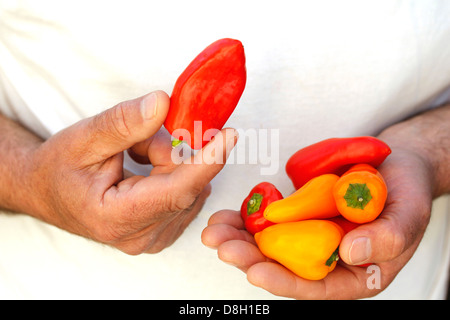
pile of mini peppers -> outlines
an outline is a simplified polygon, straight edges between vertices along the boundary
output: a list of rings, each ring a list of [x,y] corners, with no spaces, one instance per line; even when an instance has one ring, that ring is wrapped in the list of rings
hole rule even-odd
[[[241,214],[247,230],[254,235],[257,245],[264,255],[278,262],[302,278],[310,280],[319,280],[324,278],[336,267],[340,242],[345,234],[360,225],[375,220],[383,210],[387,197],[387,186],[377,168],[391,152],[389,146],[379,139],[368,136],[359,137],[327,139],[299,150],[291,156],[286,165],[286,172],[296,188],[295,192],[285,198],[275,186],[268,182],[263,182],[254,187],[242,203]]]

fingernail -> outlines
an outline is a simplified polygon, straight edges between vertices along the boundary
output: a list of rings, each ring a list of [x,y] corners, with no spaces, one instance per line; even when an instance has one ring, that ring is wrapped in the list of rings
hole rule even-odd
[[[361,238],[357,238],[353,241],[349,250],[349,258],[351,263],[355,265],[360,264],[364,262],[366,262],[366,260],[370,258],[371,252],[372,251],[371,246],[371,242],[369,238],[365,237],[359,237]]]
[[[156,93],[150,93],[150,94],[144,97],[141,102],[141,113],[144,120],[151,120],[156,117],[157,113],[157,97]]]

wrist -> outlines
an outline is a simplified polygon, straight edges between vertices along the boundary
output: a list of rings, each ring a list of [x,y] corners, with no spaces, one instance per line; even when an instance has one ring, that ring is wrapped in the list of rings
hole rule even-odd
[[[384,130],[378,137],[384,141],[390,146],[394,153],[407,153],[410,157],[415,158],[418,163],[421,163],[421,167],[426,174],[429,181],[432,197],[435,198],[443,194],[450,192],[450,152],[450,140],[447,133],[450,132],[450,104],[424,113],[407,120],[394,125]]]
[[[24,167],[24,171],[21,176],[24,194],[22,197],[23,200],[21,204],[21,211],[41,220],[46,221],[45,214],[47,207],[45,200],[45,190],[43,186],[48,183],[48,178],[39,176],[39,168],[45,166],[40,160],[38,155],[40,152],[40,145],[34,148],[29,150],[27,163]]]
[[[36,196],[36,190],[34,189],[31,177],[32,168],[34,165],[33,154],[37,148],[41,145],[42,140],[15,122],[5,117],[0,114],[0,133],[4,138],[0,143],[0,149],[2,153],[0,160],[0,196],[0,207],[11,211],[31,214],[35,211],[33,208]]]
[[[21,153],[21,158],[17,158],[18,168],[13,178],[15,182],[10,185],[16,186],[13,189],[14,196],[11,196],[9,208],[14,211],[28,214],[37,218],[41,218],[41,214],[40,209],[42,208],[41,191],[37,183],[38,180],[35,176],[35,168],[39,167],[39,163],[37,163],[34,155],[39,146],[35,145],[22,148]],[[45,179],[39,183],[45,183]]]

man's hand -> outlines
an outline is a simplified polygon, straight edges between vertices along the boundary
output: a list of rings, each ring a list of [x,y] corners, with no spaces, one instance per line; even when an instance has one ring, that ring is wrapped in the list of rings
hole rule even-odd
[[[115,247],[129,254],[152,253],[160,251],[174,242],[198,213],[210,192],[209,182],[222,169],[224,162],[210,161],[211,153],[198,152],[191,164],[175,165],[172,161],[170,136],[162,127],[169,108],[169,98],[164,92],[158,91],[130,101],[123,102],[99,115],[81,121],[40,143],[28,153],[26,169],[22,173],[26,178],[24,187],[27,191],[27,200],[11,208],[20,210],[68,231]],[[153,167],[150,176],[124,176],[122,153],[128,149],[133,157],[151,163]],[[226,156],[237,141],[233,129],[227,129],[211,141],[204,149],[212,145]]]
[[[321,281],[311,281],[300,278],[276,262],[270,261],[260,252],[250,234],[245,231],[239,212],[229,210],[219,211],[211,217],[208,226],[202,234],[202,240],[205,245],[218,249],[219,259],[236,266],[247,273],[247,281],[276,295],[299,299],[353,299],[373,296],[381,291],[367,286],[368,273],[365,268],[353,266],[370,262],[375,263],[380,267],[381,290],[385,288],[410,258],[419,243],[429,219],[431,198],[428,192],[424,192],[428,187],[421,178],[422,164],[399,154],[394,151],[388,162],[379,169],[384,176],[389,187],[389,195],[386,208],[379,218],[374,222],[361,226],[347,234],[340,245],[340,256],[343,261],[339,262],[335,270]],[[410,170],[415,174],[409,174]]]
[[[311,281],[300,278],[279,264],[266,258],[257,247],[253,238],[245,229],[239,212],[230,210],[222,210],[211,216],[208,225],[202,233],[202,240],[205,245],[217,249],[220,259],[246,272],[248,281],[276,295],[299,299],[357,299],[373,296],[386,288],[415,252],[422,238],[430,217],[431,203],[433,198],[450,191],[449,171],[450,155],[450,142],[448,136],[450,120],[450,105],[392,127],[384,131],[379,137],[390,145],[393,152],[379,168],[388,185],[388,199],[384,210],[377,220],[360,226],[345,235],[341,243],[339,252],[341,259],[335,270],[321,281]],[[379,288],[367,285],[367,281],[371,274],[366,272],[366,268],[356,266],[364,263],[374,263],[379,269]]]

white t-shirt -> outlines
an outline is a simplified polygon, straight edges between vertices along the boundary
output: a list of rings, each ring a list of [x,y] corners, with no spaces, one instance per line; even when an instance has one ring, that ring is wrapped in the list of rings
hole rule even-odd
[[[197,54],[215,40],[226,37],[242,40],[246,52],[248,77],[246,89],[227,125],[241,130],[241,138],[235,150],[247,150],[241,158],[234,152],[227,167],[212,181],[213,192],[199,215],[172,246],[155,255],[129,256],[117,250],[68,233],[24,215],[0,214],[0,298],[248,299],[273,299],[277,297],[248,283],[244,273],[219,261],[216,252],[201,244],[200,235],[212,213],[224,208],[237,209],[252,187],[263,180],[273,182],[285,196],[294,190],[283,168],[287,160],[299,148],[326,138],[377,134],[384,128],[409,116],[449,100],[450,72],[450,2],[444,1],[241,1],[129,1],[81,0],[74,2],[45,0],[37,1],[0,1],[0,110],[42,136],[47,137],[81,119],[98,113],[120,102],[160,89],[170,93],[177,77]],[[441,298],[445,290],[449,256],[450,203],[447,196],[435,202],[430,224],[419,248],[411,260],[379,298],[408,299]],[[252,143],[250,131],[258,133],[257,143]],[[146,171],[130,162],[127,167]],[[259,142],[268,140],[268,150]]]

